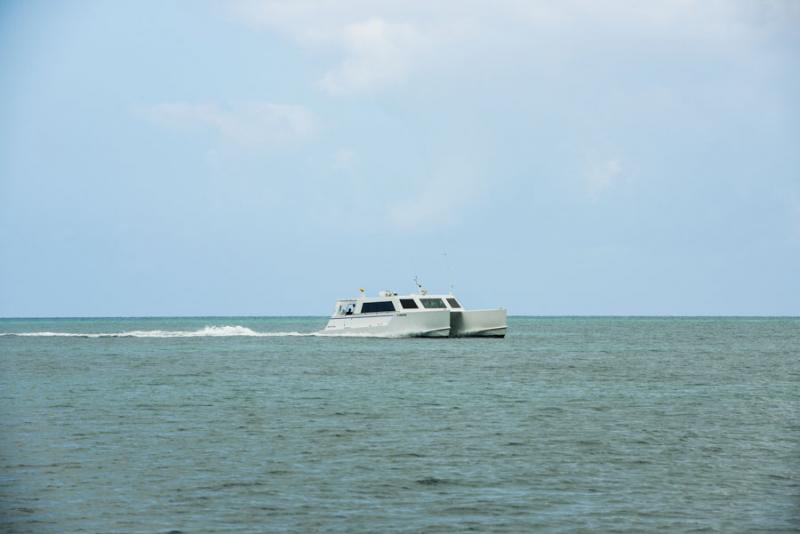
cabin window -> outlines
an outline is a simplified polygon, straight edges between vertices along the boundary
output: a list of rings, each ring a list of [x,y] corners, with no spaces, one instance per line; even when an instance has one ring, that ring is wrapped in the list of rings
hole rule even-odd
[[[396,311],[395,307],[392,301],[380,301],[376,302],[366,302],[362,304],[361,314],[362,313],[393,312]]]
[[[418,306],[414,300],[414,299],[407,298],[405,299],[400,299],[400,302],[403,309],[416,309],[419,307]]]
[[[446,309],[445,303],[439,298],[420,298],[420,302],[421,302],[424,308],[431,309]]]
[[[461,308],[461,306],[455,298],[454,298],[451,297],[446,299],[449,304],[451,308]]]

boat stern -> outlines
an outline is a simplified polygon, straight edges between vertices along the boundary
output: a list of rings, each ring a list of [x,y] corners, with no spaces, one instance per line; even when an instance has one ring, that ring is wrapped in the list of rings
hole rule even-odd
[[[450,337],[505,337],[507,330],[507,313],[505,309],[482,310],[454,310],[450,312]]]

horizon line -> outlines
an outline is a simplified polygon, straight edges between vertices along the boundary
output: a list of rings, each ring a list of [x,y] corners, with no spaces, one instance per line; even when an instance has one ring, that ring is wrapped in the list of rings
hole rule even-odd
[[[98,319],[227,319],[242,318],[246,319],[295,318],[326,318],[330,315],[310,315],[301,314],[297,315],[117,315],[77,316],[0,316],[0,320],[47,320],[70,319],[77,320]],[[515,318],[778,318],[793,319],[800,318],[800,315],[739,314],[689,314],[685,315],[673,314],[509,314],[508,317]]]

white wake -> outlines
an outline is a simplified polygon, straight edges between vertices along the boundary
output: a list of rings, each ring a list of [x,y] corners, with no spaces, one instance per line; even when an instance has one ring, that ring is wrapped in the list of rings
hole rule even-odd
[[[137,330],[121,332],[105,333],[48,332],[50,331],[36,332],[0,333],[0,336],[41,337],[71,337],[94,338],[113,338],[120,337],[143,338],[180,338],[203,337],[293,337],[314,336],[318,333],[286,332],[258,332],[246,327],[235,325],[237,326],[207,326],[199,330],[187,331],[178,330],[174,331],[166,330]]]
[[[182,338],[205,337],[342,337],[381,338],[406,337],[385,334],[379,335],[367,333],[331,333],[323,331],[313,332],[258,332],[243,326],[236,325],[232,326],[206,326],[202,329],[189,331],[179,330],[137,330],[120,332],[104,333],[56,332],[47,331],[33,332],[12,332],[0,333],[0,336],[35,337],[65,337],[88,338]]]

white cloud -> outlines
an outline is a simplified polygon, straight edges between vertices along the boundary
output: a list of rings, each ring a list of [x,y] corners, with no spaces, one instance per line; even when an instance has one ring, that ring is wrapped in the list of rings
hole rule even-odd
[[[435,48],[440,48],[452,38],[458,25],[452,20],[446,22],[440,9],[423,3],[390,1],[378,3],[356,0],[342,2],[301,0],[290,2],[275,0],[256,1],[244,0],[235,4],[235,14],[249,24],[285,34],[302,45],[327,53],[337,51],[341,59],[321,74],[318,83],[323,90],[332,94],[348,94],[373,92],[405,81],[436,54]]]
[[[414,56],[423,49],[425,39],[413,25],[388,23],[381,18],[373,18],[368,20],[347,25],[342,29],[341,40],[346,52],[346,58],[341,64],[326,73],[319,84],[330,93],[338,94],[368,91],[405,80],[409,74],[413,64]]]
[[[358,159],[356,154],[353,150],[344,148],[337,151],[334,156],[333,168],[343,171],[351,172],[355,169]]]
[[[183,102],[169,102],[151,106],[146,113],[152,120],[170,127],[196,129],[210,129],[226,142],[245,147],[255,148],[279,146],[304,138],[313,133],[315,127],[313,114],[306,108],[301,106],[283,105],[261,102],[240,103],[225,109],[213,104],[198,104]]]
[[[284,34],[300,44],[327,54],[333,52],[340,57],[320,75],[319,86],[333,94],[361,93],[376,91],[411,79],[429,65],[443,66],[455,62],[470,66],[481,57],[497,61],[507,57],[518,60],[550,60],[584,52],[587,41],[612,48],[618,43],[642,45],[646,41],[655,47],[667,44],[697,54],[702,50],[736,55],[742,42],[747,42],[766,27],[774,27],[786,18],[798,21],[800,13],[797,2],[774,0],[766,10],[765,3],[754,0],[663,0],[656,3],[630,0],[565,0],[561,2],[504,0],[488,3],[475,0],[386,0],[379,2],[364,0],[239,0],[233,7],[235,16],[249,24]],[[516,55],[514,49],[524,52],[523,56]]]
[[[590,199],[594,200],[598,200],[601,195],[616,185],[622,176],[622,163],[617,159],[609,159],[593,166],[587,173],[585,177],[585,190]]]
[[[464,212],[474,201],[483,186],[467,161],[462,159],[443,162],[437,172],[421,183],[408,179],[406,188],[417,191],[406,198],[400,198],[396,200],[387,215],[387,221],[390,227],[400,231],[425,229],[438,230],[443,226],[457,224]]]

